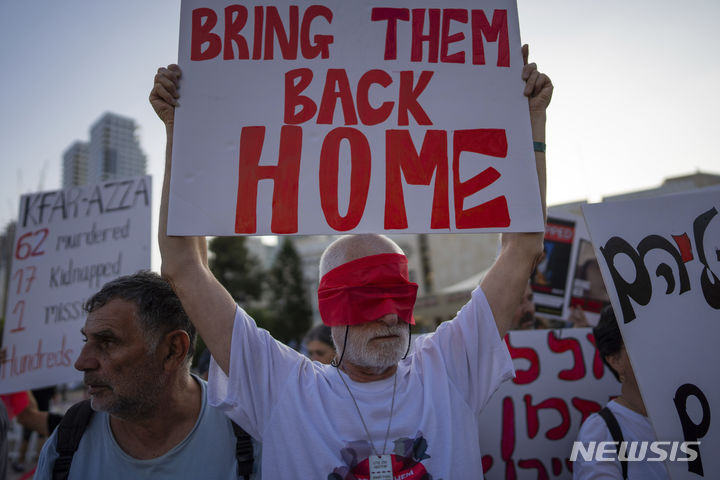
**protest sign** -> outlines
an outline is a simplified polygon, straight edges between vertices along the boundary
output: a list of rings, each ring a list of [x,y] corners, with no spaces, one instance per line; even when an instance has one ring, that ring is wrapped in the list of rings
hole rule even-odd
[[[649,417],[659,441],[700,442],[697,458],[687,462],[667,461],[670,474],[673,479],[703,478],[720,478],[720,422],[715,418],[720,410],[720,385],[714,364],[720,332],[720,217],[720,188],[649,199],[586,205],[583,209],[605,282]]]
[[[534,295],[535,310],[541,315],[553,318],[567,318],[567,308],[569,300],[569,291],[570,274],[574,269],[575,263],[573,254],[577,247],[576,227],[578,219],[566,214],[563,218],[550,212],[546,224],[544,242],[544,258],[531,275],[530,282]]]
[[[588,327],[556,330],[510,331],[506,340],[516,371],[516,379],[501,385],[480,416],[480,443],[486,480],[511,479],[526,480],[541,478],[572,479],[569,456],[581,424],[589,415],[600,410],[610,398],[620,394],[620,385],[603,364],[595,347],[593,335]]]
[[[72,366],[84,344],[80,331],[86,320],[81,304],[105,283],[119,276],[150,268],[151,178],[147,176],[59,190],[22,195],[14,245],[3,340],[6,358],[0,366],[0,394],[80,380],[81,374]]]
[[[241,4],[220,0],[182,0],[179,59],[182,70],[180,106],[176,108],[168,228],[170,235],[296,234],[521,231],[542,231],[543,223],[528,112],[521,72],[523,66],[516,3],[509,0],[450,0],[423,5],[407,0],[385,3],[368,0],[345,2],[321,1],[301,6],[264,0]]]

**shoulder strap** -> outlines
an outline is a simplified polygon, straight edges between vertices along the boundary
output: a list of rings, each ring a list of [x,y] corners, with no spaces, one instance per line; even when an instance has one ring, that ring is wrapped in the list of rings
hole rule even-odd
[[[232,428],[236,438],[236,457],[238,465],[238,477],[242,479],[249,480],[253,469],[254,460],[252,439],[251,436],[235,423],[231,421]]]
[[[606,406],[598,412],[605,422],[609,430],[614,441],[618,442],[618,450],[620,447],[620,443],[623,442],[623,436],[617,420],[610,409]],[[623,479],[627,480],[627,468],[628,470],[627,460],[619,460],[622,469]]]
[[[73,456],[78,447],[85,430],[90,420],[93,413],[90,404],[90,400],[84,400],[72,406],[66,413],[60,422],[57,427],[57,436],[56,449],[58,456],[54,464],[52,478],[54,480],[67,480]]]

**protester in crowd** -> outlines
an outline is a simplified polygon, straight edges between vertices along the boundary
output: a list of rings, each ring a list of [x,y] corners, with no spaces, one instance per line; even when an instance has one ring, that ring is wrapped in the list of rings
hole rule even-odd
[[[34,430],[28,427],[23,427],[21,444],[18,454],[18,458],[12,463],[12,467],[15,472],[22,472],[26,470],[26,458],[31,436]],[[35,389],[31,391],[36,403],[36,407],[39,412],[45,412],[49,414],[51,398],[54,396],[56,389],[55,385],[47,387]],[[37,440],[35,445],[38,455],[47,437],[47,432],[38,433]]]
[[[167,282],[152,272],[140,272],[133,275],[121,277],[106,284],[84,304],[88,316],[82,332],[85,342],[74,366],[82,372],[91,398],[72,407],[43,447],[35,478],[46,479],[64,468],[70,479],[104,478],[110,479],[147,478],[159,479],[192,478],[238,479],[237,443],[232,424],[221,411],[208,405],[206,383],[189,372],[196,333],[179,300]],[[73,427],[83,434],[77,446],[65,442],[64,436],[72,437]],[[61,456],[57,449],[69,449],[75,453]]]
[[[325,364],[330,364],[336,353],[335,347],[332,339],[330,326],[324,325],[317,325],[310,330],[306,335],[303,341],[310,359]]]
[[[159,235],[163,275],[168,278],[213,355],[210,373],[210,399],[263,444],[262,473],[269,478],[308,478],[339,479],[384,474],[384,478],[482,478],[477,431],[477,416],[499,384],[513,376],[512,363],[503,338],[526,283],[542,252],[543,233],[504,233],[499,258],[455,319],[442,324],[435,332],[416,339],[414,352],[408,356],[410,327],[417,286],[408,280],[407,260],[398,245],[382,235],[343,236],[327,248],[320,261],[319,306],[323,322],[331,327],[337,350],[334,366],[316,363],[274,340],[239,307],[212,274],[207,264],[207,245],[204,237],[168,237],[166,231],[175,106],[179,97],[180,69],[174,64],[158,70],[150,100],[167,130],[166,173],[162,196]],[[525,65],[522,74],[529,103],[533,140],[538,143],[536,157],[543,207],[545,203],[545,113],[552,94],[552,83],[534,64]],[[527,47],[522,50],[527,63]]]
[[[529,283],[527,283],[522,297],[513,314],[513,316],[510,322],[509,330],[527,330],[548,328],[548,326],[544,320],[536,316],[536,310],[534,302],[534,295]]]
[[[587,417],[578,434],[577,440],[586,444],[591,441],[602,442],[642,441],[649,442],[656,439],[652,426],[648,418],[645,407],[612,307],[607,305],[601,312],[599,322],[593,330],[597,348],[604,363],[621,383],[621,395],[610,401],[602,411]],[[640,479],[660,480],[669,478],[664,462],[650,462],[604,461],[586,460],[579,455],[573,466],[573,479],[579,480],[622,479],[629,478],[633,480]]]

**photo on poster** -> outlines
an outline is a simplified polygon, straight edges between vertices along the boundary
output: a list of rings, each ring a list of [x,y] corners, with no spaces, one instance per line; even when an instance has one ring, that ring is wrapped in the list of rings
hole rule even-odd
[[[575,221],[552,217],[548,217],[544,241],[544,257],[531,276],[530,281],[537,313],[548,316],[562,318],[567,296],[568,275],[570,268],[572,250],[575,233]]]

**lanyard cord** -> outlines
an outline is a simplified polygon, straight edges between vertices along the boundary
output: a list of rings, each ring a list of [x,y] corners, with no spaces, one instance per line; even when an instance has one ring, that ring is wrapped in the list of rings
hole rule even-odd
[[[349,393],[358,413],[372,449],[376,456],[380,457],[371,438],[369,431],[359,408],[359,406],[346,381],[338,368],[338,374]],[[386,448],[392,421],[396,393],[397,377],[397,369],[394,375],[393,391],[391,404],[390,415],[384,441],[383,446],[382,455],[385,455]]]

